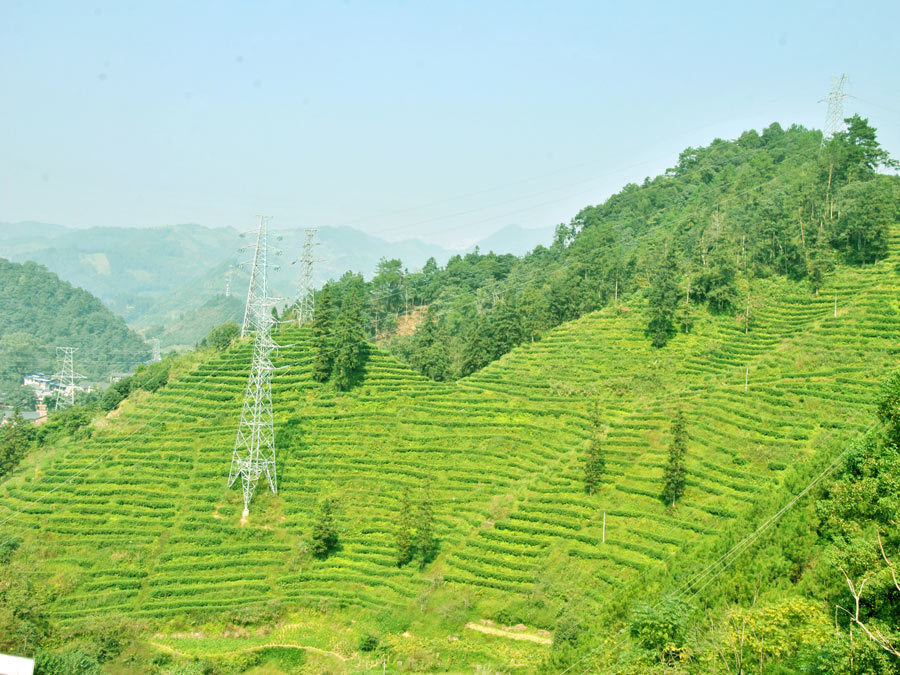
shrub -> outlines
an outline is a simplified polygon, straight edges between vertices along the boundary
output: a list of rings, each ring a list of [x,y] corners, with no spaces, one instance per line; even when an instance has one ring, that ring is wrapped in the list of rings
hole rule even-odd
[[[662,655],[672,655],[676,650],[680,650],[684,641],[686,622],[690,607],[683,599],[673,596],[668,596],[656,605],[640,604],[633,610],[629,628],[631,634],[644,648],[656,651]]]
[[[336,509],[336,501],[330,498],[326,498],[319,505],[317,517],[311,536],[310,550],[315,557],[326,558],[331,552],[337,548],[339,540],[334,517]]]
[[[378,637],[369,633],[362,634],[359,639],[358,646],[359,650],[363,652],[372,652],[378,647],[379,643]]]

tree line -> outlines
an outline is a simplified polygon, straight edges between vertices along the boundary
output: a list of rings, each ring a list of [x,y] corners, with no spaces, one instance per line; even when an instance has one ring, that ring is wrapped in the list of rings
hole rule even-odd
[[[715,140],[707,147],[685,149],[674,168],[640,185],[630,184],[602,204],[584,208],[567,224],[560,224],[550,247],[539,246],[521,258],[477,251],[452,257],[442,268],[431,258],[421,270],[407,271],[400,260],[382,260],[371,282],[350,273],[319,291],[316,300],[324,315],[318,323],[323,355],[316,376],[345,389],[363,358],[354,347],[362,338],[386,342],[392,353],[438,382],[466,376],[556,325],[618,301],[648,304],[647,338],[660,348],[679,332],[690,332],[697,311],[736,315],[747,331],[752,325],[751,300],[742,289],[753,279],[778,275],[805,282],[815,294],[836,264],[869,265],[886,257],[890,225],[900,217],[900,180],[877,172],[898,165],[880,145],[869,121],[856,115],[846,119],[846,129],[825,140],[819,131],[773,124],[761,132],[747,131],[734,141]],[[395,333],[399,320],[420,307],[416,330]],[[345,299],[350,303],[344,321],[339,318]]]

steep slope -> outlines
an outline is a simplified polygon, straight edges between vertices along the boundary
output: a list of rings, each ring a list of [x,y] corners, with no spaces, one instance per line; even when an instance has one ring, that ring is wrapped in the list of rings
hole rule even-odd
[[[79,371],[93,379],[105,378],[111,371],[125,371],[150,358],[149,349],[142,339],[125,325],[124,321],[107,309],[99,300],[83,289],[74,287],[43,267],[33,263],[17,264],[0,258],[0,377],[17,380],[22,374],[36,370],[51,373],[56,366],[55,346],[77,346],[77,366]]]
[[[259,489],[248,524],[240,525],[240,494],[224,486],[248,365],[248,343],[216,356],[153,397],[127,402],[118,416],[97,428],[91,440],[66,442],[46,457],[35,458],[0,488],[0,536],[26,540],[17,555],[34,563],[34,580],[55,589],[51,617],[68,626],[90,621],[102,612],[146,619],[149,632],[209,622],[220,629],[238,609],[277,600],[305,625],[304,631],[280,628],[284,640],[335,651],[360,667],[364,658],[344,632],[376,631],[389,646],[391,663],[428,651],[439,670],[478,663],[529,668],[541,660],[545,645],[464,631],[465,622],[486,618],[550,629],[567,606],[587,612],[606,604],[623,587],[720,532],[724,524],[743,517],[762,494],[783,482],[792,464],[834,449],[865,427],[869,390],[897,359],[899,232],[893,230],[891,257],[867,268],[840,268],[815,297],[805,285],[776,280],[754,281],[755,319],[747,333],[732,316],[703,315],[690,335],[679,335],[663,350],[652,349],[644,336],[646,318],[640,304],[605,309],[564,325],[457,384],[435,384],[373,350],[361,385],[344,395],[312,382],[308,333],[283,331],[274,394],[279,443],[280,490],[277,499]],[[404,487],[416,494],[427,478],[433,483],[441,555],[423,570],[395,565],[395,523]],[[684,408],[689,432],[687,495],[674,511],[659,501],[669,425],[675,407]],[[340,498],[341,549],[324,561],[305,552],[316,500],[328,495]],[[607,471],[599,495],[584,495],[580,459],[596,400],[606,432]],[[242,644],[162,636],[154,642],[185,653],[210,653]],[[317,629],[343,619],[347,630],[319,633]],[[408,629],[415,639],[405,642],[399,634]]]

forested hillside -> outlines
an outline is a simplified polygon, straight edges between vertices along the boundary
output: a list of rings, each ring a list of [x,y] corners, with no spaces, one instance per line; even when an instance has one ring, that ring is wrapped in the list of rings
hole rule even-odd
[[[688,148],[665,174],[625,188],[601,205],[584,208],[566,225],[559,225],[553,246],[537,248],[522,258],[473,253],[452,258],[444,268],[430,262],[420,273],[404,274],[400,261],[383,261],[364,298],[369,335],[391,328],[410,306],[427,305],[429,311],[417,334],[392,341],[392,351],[432,379],[447,380],[470,374],[523,342],[536,339],[549,328],[633,295],[647,296],[653,305],[651,339],[660,346],[678,332],[688,332],[701,306],[719,314],[739,315],[752,324],[755,304],[753,283],[774,275],[805,283],[813,295],[836,264],[870,265],[886,256],[888,228],[900,211],[900,179],[875,172],[878,168],[897,166],[880,147],[869,121],[856,117],[847,119],[847,129],[823,144],[822,133],[797,126],[784,130],[776,123],[759,133],[750,130],[733,141],[716,140],[706,148]],[[348,276],[329,291],[340,297],[342,284],[357,283]]]
[[[105,379],[110,373],[128,371],[151,357],[147,344],[96,298],[86,291],[61,280],[45,268],[34,263],[16,264],[0,258],[0,389],[8,393],[10,403],[22,402],[19,387],[22,375],[36,371],[52,374],[57,366],[55,346],[76,346],[76,370],[90,379]]]
[[[897,464],[898,338],[900,331],[900,234],[891,178],[843,173],[837,188],[843,206],[816,221],[828,265],[816,279],[806,219],[792,240],[783,221],[775,242],[749,243],[764,225],[732,216],[745,234],[727,236],[720,205],[719,232],[684,219],[703,177],[647,225],[635,215],[621,276],[583,274],[583,267],[621,259],[618,247],[597,242],[602,224],[564,228],[554,248],[525,257],[479,255],[410,277],[385,260],[374,284],[433,282],[439,299],[449,278],[495,308],[475,317],[509,339],[496,361],[456,381],[435,383],[363,340],[377,309],[362,277],[350,275],[323,290],[312,327],[281,329],[273,387],[279,478],[278,496],[259,488],[248,521],[241,520],[241,491],[224,487],[250,359],[250,342],[213,339],[154,394],[134,390],[115,413],[26,461],[0,486],[0,539],[6,547],[0,648],[40,650],[45,663],[153,663],[158,672],[172,672],[196,658],[210,672],[236,672],[255,666],[351,672],[381,667],[395,670],[597,672],[896,672],[897,595],[890,572],[899,558]],[[536,304],[555,279],[572,279],[574,318],[546,331],[514,333],[526,320],[506,298],[520,278]],[[776,198],[779,182],[762,170],[751,185],[738,178],[748,167],[732,167],[749,209]],[[431,331],[430,350],[410,352],[438,362],[448,314],[431,313],[413,340]],[[675,287],[674,330],[657,333],[668,288]],[[820,135],[793,129],[776,137],[809,141],[804,152],[818,158]],[[855,208],[866,214],[863,232],[839,235]],[[775,255],[794,241],[794,266]],[[805,175],[784,155],[784,175]],[[650,182],[611,200],[632,200]],[[690,267],[695,246],[715,235]],[[597,310],[575,301],[596,294]]]
[[[169,360],[107,401],[103,415],[25,457],[0,484],[0,649],[36,654],[46,673],[89,668],[235,673],[258,667],[279,672],[431,671],[460,672],[896,673],[898,660],[900,464],[900,234],[896,179],[874,171],[891,164],[865,120],[850,118],[847,131],[824,145],[819,132],[775,127],[681,154],[678,168],[579,213],[550,246],[521,258],[471,253],[408,275],[399,261],[385,259],[372,282],[350,273],[320,290],[313,325],[284,324],[276,331],[272,388],[278,471],[277,496],[260,483],[246,519],[240,489],[225,487],[254,345],[222,326],[193,354]],[[390,343],[415,369],[366,338],[386,339],[406,311],[423,317],[417,332]]]

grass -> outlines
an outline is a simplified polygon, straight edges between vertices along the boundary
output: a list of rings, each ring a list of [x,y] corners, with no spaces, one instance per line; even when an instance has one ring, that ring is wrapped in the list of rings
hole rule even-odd
[[[213,656],[271,645],[302,645],[342,655],[330,668],[361,669],[365,664],[450,669],[482,664],[527,671],[542,659],[546,646],[463,630],[466,621],[487,618],[551,630],[566,603],[587,614],[604,605],[616,589],[718,532],[724,522],[741,517],[761,494],[782,483],[787,467],[816,453],[832,453],[870,418],[871,389],[896,362],[900,319],[895,268],[899,243],[894,236],[893,257],[867,269],[841,268],[818,296],[784,280],[754,281],[755,313],[751,331],[744,333],[734,316],[701,315],[690,335],[677,335],[663,351],[649,347],[641,305],[605,309],[559,327],[457,384],[431,383],[374,347],[359,387],[342,395],[312,381],[310,337],[306,330],[286,329],[277,340],[294,345],[280,351],[273,385],[280,488],[277,497],[259,486],[247,525],[240,525],[241,493],[224,487],[251,354],[248,343],[207,359],[151,397],[124,403],[120,414],[97,426],[92,440],[67,442],[22,466],[0,489],[0,536],[26,533],[21,555],[34,559],[33,578],[58,590],[49,612],[55,622],[72,625],[112,611],[143,622],[147,639],[182,654]],[[432,479],[440,554],[427,568],[395,566],[395,521],[403,488],[417,494],[426,478]],[[658,499],[674,407],[684,409],[689,431],[687,492],[676,509],[668,509]],[[317,498],[338,497],[341,547],[326,560],[311,559],[306,548]],[[584,494],[580,461],[595,399],[605,428],[606,473],[597,495]],[[239,610],[276,601],[280,614],[259,621],[278,634],[224,638]],[[151,639],[151,635],[205,625],[204,638]],[[378,636],[380,656],[358,650],[358,637],[366,632]],[[273,651],[260,664],[289,657]]]

